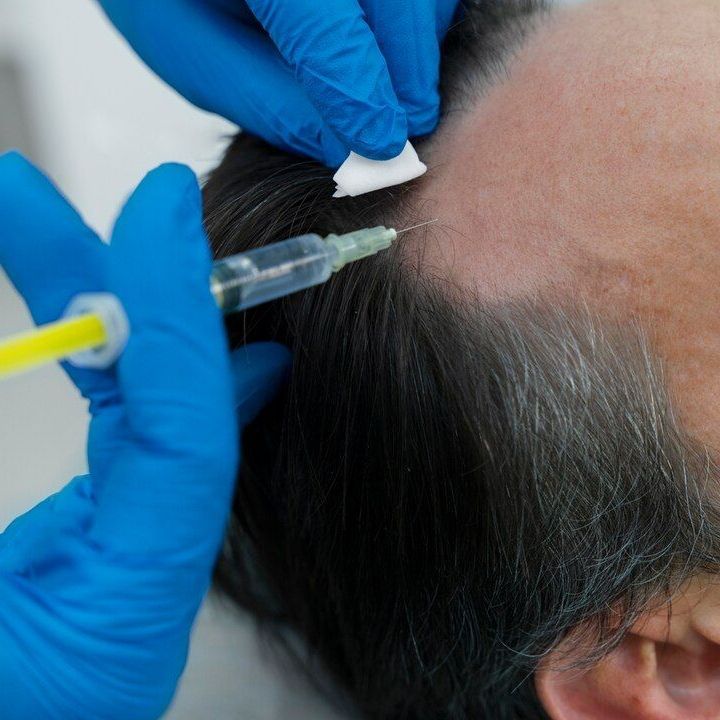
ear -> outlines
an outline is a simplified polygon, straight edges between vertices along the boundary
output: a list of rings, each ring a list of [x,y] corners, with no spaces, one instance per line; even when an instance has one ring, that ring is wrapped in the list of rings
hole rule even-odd
[[[720,720],[720,590],[708,577],[694,582],[671,603],[670,613],[667,606],[644,615],[618,647],[594,666],[580,670],[567,668],[568,644],[563,643],[547,657],[537,672],[535,680],[539,698],[552,720]]]

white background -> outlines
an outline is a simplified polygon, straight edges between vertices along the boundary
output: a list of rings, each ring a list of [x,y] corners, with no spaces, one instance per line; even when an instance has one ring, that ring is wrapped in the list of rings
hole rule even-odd
[[[202,174],[217,164],[226,138],[235,128],[217,118],[193,109],[152,75],[132,54],[91,0],[0,0],[0,62],[9,58],[20,67],[31,124],[24,134],[32,138],[21,147],[56,180],[93,226],[105,236],[123,199],[149,169],[165,161],[183,161]],[[212,602],[207,604],[195,631],[190,660],[177,700],[168,717],[174,720],[236,720],[297,719],[327,720],[335,716],[308,690],[264,660],[247,621]],[[87,417],[85,404],[58,368],[52,367],[0,384],[0,528],[76,475],[85,471],[84,447]],[[31,320],[0,272],[0,336],[29,327]],[[0,96],[0,126],[5,100]]]

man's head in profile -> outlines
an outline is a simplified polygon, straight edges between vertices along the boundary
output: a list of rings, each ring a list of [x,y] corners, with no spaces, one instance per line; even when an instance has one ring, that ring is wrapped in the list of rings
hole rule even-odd
[[[230,325],[232,339],[278,339],[293,347],[295,362],[287,392],[250,429],[232,525],[217,580],[232,597],[259,616],[296,629],[363,717],[378,719],[603,720],[706,720],[720,717],[720,529],[717,456],[720,440],[720,4],[715,0],[591,0],[577,7],[551,9],[533,0],[477,0],[448,38],[443,57],[443,122],[420,146],[431,171],[415,186],[356,199],[332,200],[331,172],[241,135],[206,187],[208,228],[220,255],[312,230],[326,234],[381,223],[397,227],[438,217],[437,224],[406,236],[392,251],[346,269],[325,286],[254,311]]]

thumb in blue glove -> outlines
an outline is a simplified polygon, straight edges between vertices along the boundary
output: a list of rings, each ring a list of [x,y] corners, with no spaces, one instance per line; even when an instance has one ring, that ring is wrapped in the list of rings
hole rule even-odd
[[[288,350],[270,343],[243,347],[230,362],[221,319],[208,288],[210,257],[202,225],[199,189],[191,171],[179,166],[164,166],[144,179],[119,218],[109,249],[94,235],[45,177],[15,153],[0,158],[0,261],[39,323],[57,318],[72,295],[86,291],[109,291],[120,297],[133,328],[128,346],[116,367],[102,372],[68,368],[71,377],[90,402],[92,416],[88,445],[90,472],[13,523],[0,538],[0,674],[4,718],[122,720],[160,717],[170,703],[185,663],[191,626],[207,588],[227,518],[238,461],[238,432],[273,394],[288,370]]]

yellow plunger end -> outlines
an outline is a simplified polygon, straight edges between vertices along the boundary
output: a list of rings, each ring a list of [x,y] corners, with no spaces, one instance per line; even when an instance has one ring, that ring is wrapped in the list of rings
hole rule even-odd
[[[54,322],[31,331],[15,334],[0,343],[0,379],[5,377],[31,369],[50,362],[66,358],[80,352],[89,350],[105,344],[108,339],[104,322],[99,314],[90,313]]]

